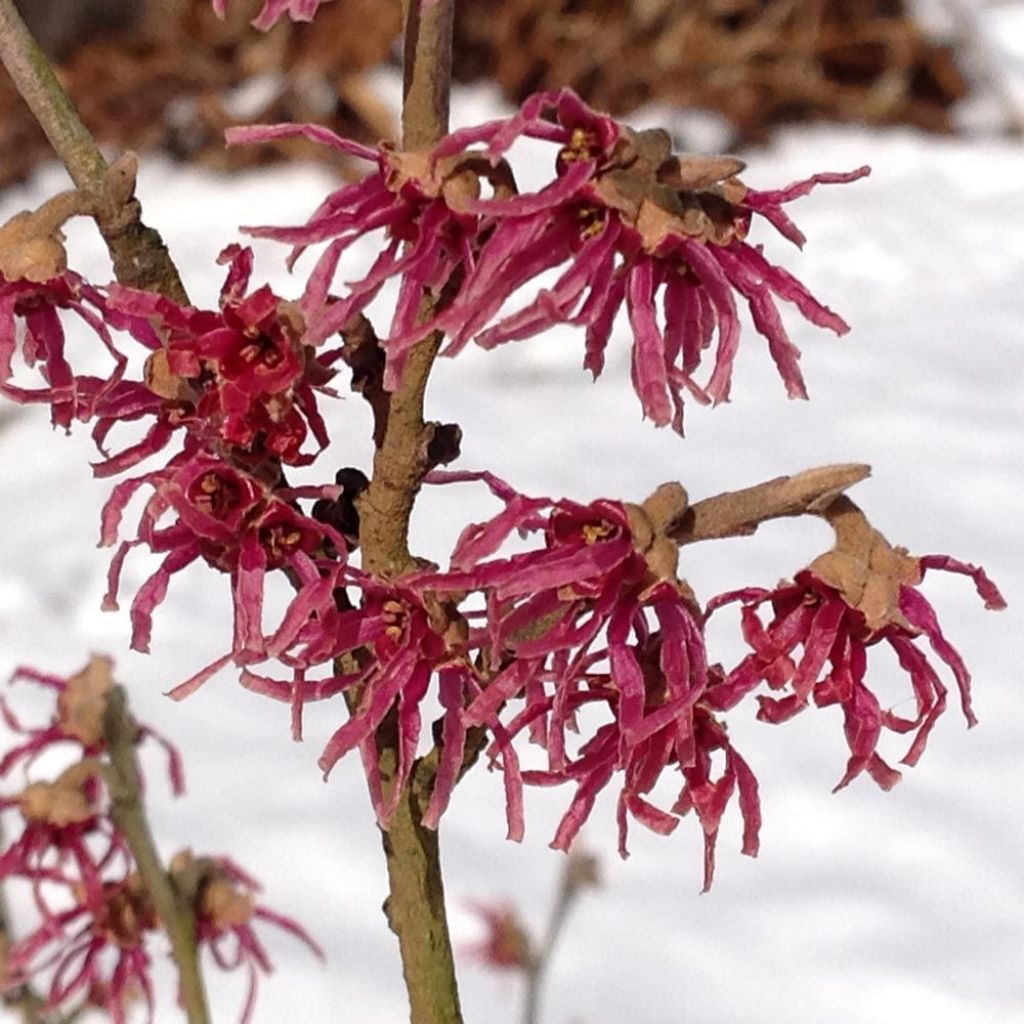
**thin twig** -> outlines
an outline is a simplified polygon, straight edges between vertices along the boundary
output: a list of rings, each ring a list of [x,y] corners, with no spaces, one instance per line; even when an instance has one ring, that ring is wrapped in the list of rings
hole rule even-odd
[[[78,188],[101,195],[109,194],[109,167],[91,134],[81,120],[68,95],[56,77],[45,55],[33,38],[12,0],[0,0],[0,57],[14,83]],[[141,204],[129,193],[120,204],[106,204],[96,213],[96,222],[109,250],[117,279],[124,285],[163,294],[183,304],[188,300],[178,273],[159,234],[141,222]]]
[[[591,855],[573,848],[565,861],[559,886],[543,938],[540,944],[532,953],[526,972],[526,983],[522,1019],[523,1024],[540,1024],[540,998],[542,985],[570,912],[582,891],[598,884],[596,859]]]
[[[403,145],[407,151],[431,148],[448,131],[454,9],[454,0],[403,0],[405,57],[402,119]]]
[[[110,760],[104,768],[104,776],[111,799],[111,817],[130,848],[139,872],[170,942],[173,957],[178,968],[180,999],[190,1024],[211,1024],[198,959],[194,913],[190,902],[175,886],[160,860],[146,815],[141,790],[141,781],[135,753],[138,730],[128,711],[125,693],[122,687],[114,687],[108,697],[104,717],[104,733]]]
[[[390,928],[398,936],[404,977],[410,1004],[410,1024],[463,1024],[446,912],[438,833],[421,824],[430,793],[419,775],[406,786],[387,829],[381,831],[389,879],[389,896],[384,907]],[[386,785],[393,780],[397,771],[396,738],[394,743],[382,748],[380,760],[381,773]]]

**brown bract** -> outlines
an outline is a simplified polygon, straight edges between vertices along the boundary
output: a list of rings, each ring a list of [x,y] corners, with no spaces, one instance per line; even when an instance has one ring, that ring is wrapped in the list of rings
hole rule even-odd
[[[688,502],[687,493],[680,483],[673,482],[661,484],[642,504],[624,503],[634,545],[644,556],[648,566],[652,584],[665,581],[684,589],[684,596],[693,597],[688,585],[677,577],[679,544],[668,535],[669,527],[685,513]]]
[[[229,929],[239,927],[248,923],[252,917],[254,909],[254,902],[251,894],[242,892],[226,877],[221,876],[212,878],[203,889],[200,904],[200,913],[209,919],[214,926],[220,929]]]
[[[199,394],[185,379],[172,371],[169,366],[167,352],[164,348],[155,351],[147,358],[144,368],[144,381],[149,390],[160,397],[169,401],[193,403],[198,400]]]
[[[141,942],[145,932],[157,929],[159,924],[155,909],[141,877],[137,872],[132,872],[121,885],[109,887],[103,906],[94,912],[94,930],[121,948],[136,948]],[[79,900],[85,901],[84,886]]]
[[[20,211],[0,227],[0,273],[10,281],[23,280],[40,283],[61,275],[67,268],[67,255],[63,244],[64,238],[61,228],[73,216],[92,212],[94,202],[78,190],[57,194],[34,211]]]
[[[470,152],[434,159],[431,150],[402,151],[387,142],[380,147],[387,153],[388,169],[385,175],[386,185],[397,194],[407,185],[412,185],[420,194],[429,198],[443,197],[447,205],[457,212],[468,212],[468,204],[483,197],[490,199],[507,199],[517,194],[518,190],[509,164],[504,159],[495,164],[482,152]],[[488,182],[492,193],[484,196],[481,182]]]
[[[913,635],[919,631],[907,621],[899,608],[900,590],[906,586],[914,586],[921,582],[922,576],[918,559],[911,557],[904,548],[891,546],[849,499],[841,497],[824,516],[836,531],[837,541],[833,549],[813,561],[808,568],[811,573],[839,592],[846,604],[864,614],[866,626],[872,633],[893,623]]]
[[[177,890],[192,902],[198,915],[206,919],[219,929],[228,929],[247,924],[253,915],[254,903],[252,896],[240,890],[221,866],[212,857],[196,857],[189,848],[175,854],[170,861],[169,868]]]
[[[66,687],[57,698],[58,718],[62,731],[88,748],[98,746],[103,740],[103,718],[109,694],[114,684],[112,672],[112,660],[108,657],[94,655],[82,670],[69,678]]]
[[[736,206],[747,194],[746,186],[735,176],[746,167],[742,161],[728,156],[677,156],[672,153],[670,137],[660,129],[636,132],[624,127],[611,165],[599,172],[593,187],[602,203],[615,210],[642,235],[644,250],[654,253],[668,236],[683,236],[705,243],[724,245],[746,234],[746,220]]]
[[[67,768],[54,782],[38,782],[30,784],[19,797],[19,806],[25,818],[29,821],[44,822],[57,827],[84,823],[94,816],[95,809],[84,791],[84,785],[101,771],[101,765],[96,759],[87,758]]]

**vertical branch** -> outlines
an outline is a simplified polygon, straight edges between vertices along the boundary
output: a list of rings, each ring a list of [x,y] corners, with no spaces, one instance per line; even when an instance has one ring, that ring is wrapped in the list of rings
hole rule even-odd
[[[33,38],[12,0],[0,0],[0,57],[14,83],[78,188],[104,196],[108,196],[108,165],[91,134],[81,120],[68,95],[56,77],[47,58]],[[118,280],[124,285],[161,293],[183,304],[187,299],[180,277],[159,234],[142,223],[140,203],[129,194],[116,203],[105,203],[96,216],[97,225],[107,245]]]
[[[170,942],[173,957],[178,968],[180,1000],[190,1024],[210,1024],[204,985],[199,965],[192,905],[175,886],[160,860],[145,812],[135,751],[137,728],[128,712],[124,688],[114,687],[108,696],[104,719],[104,733],[110,760],[104,769],[104,776],[111,798],[111,817],[132,852],[139,872]]]
[[[385,907],[389,925],[398,938],[405,982],[409,998],[411,1024],[463,1024],[445,906],[438,833],[421,825],[425,802],[429,797],[429,786],[422,784],[423,772],[404,791],[387,830],[382,830],[382,841],[387,863],[390,893]],[[394,747],[382,753],[382,773],[386,779],[393,776],[397,767],[395,751]]]
[[[382,837],[391,892],[385,906],[390,926],[398,937],[412,1024],[462,1024],[453,956],[445,909],[438,834],[421,825],[423,810],[433,782],[433,770],[428,761],[420,760]],[[400,386],[390,395],[384,429],[378,432],[372,480],[359,501],[362,567],[379,576],[399,575],[416,565],[407,547],[411,511],[429,464],[427,450],[435,429],[424,421],[424,397],[428,378],[443,336],[436,332],[420,342],[409,354]],[[403,112],[403,144],[406,149],[429,149],[447,132],[454,0],[403,0],[405,19],[405,82]],[[397,738],[393,713],[379,731],[380,771],[385,786],[397,784]],[[437,298],[424,295],[423,316],[429,316]]]
[[[448,131],[454,9],[454,0],[402,0],[405,20],[404,43],[405,59],[402,120],[403,146],[407,151],[430,148]]]
[[[378,575],[399,575],[415,566],[408,549],[408,528],[413,505],[428,466],[426,450],[432,436],[432,427],[424,422],[424,397],[428,378],[443,337],[436,332],[423,339],[410,353],[400,385],[391,396],[387,429],[375,453],[373,479],[360,504],[360,538],[364,567]],[[454,0],[403,0],[405,23],[405,67],[402,121],[405,150],[428,149],[447,133],[448,127]],[[425,295],[424,315],[428,315],[435,301]]]

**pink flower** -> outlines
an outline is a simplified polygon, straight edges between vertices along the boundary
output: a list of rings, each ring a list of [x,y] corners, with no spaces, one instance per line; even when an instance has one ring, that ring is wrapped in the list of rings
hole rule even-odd
[[[9,281],[0,276],[0,394],[20,403],[41,403],[50,405],[53,424],[68,430],[75,419],[88,420],[119,386],[126,367],[126,359],[116,348],[106,323],[110,314],[104,294],[71,271],[45,282]],[[95,335],[115,363],[107,379],[75,373],[69,360],[66,335],[60,314],[61,309],[74,313]],[[18,354],[27,369],[38,368],[44,382],[43,388],[29,388],[11,383]],[[19,323],[24,330],[19,338]]]
[[[90,892],[77,883],[67,884],[65,895],[69,908],[55,912],[44,902],[36,901],[44,911],[44,921],[34,932],[10,946],[7,968],[9,985],[27,984],[40,974],[49,977],[44,1010],[48,1012],[69,1011],[73,1014],[86,1006],[103,1008],[119,1024],[128,1021],[128,1009],[140,996],[146,1004],[148,1021],[153,1021],[155,995],[151,976],[152,960],[145,947],[146,935],[159,929],[156,914],[137,874],[129,872],[117,881],[104,881],[98,891]]]
[[[143,509],[135,540],[122,541],[111,563],[105,608],[116,608],[122,565],[131,548],[141,545],[166,556],[161,566],[143,585],[132,600],[133,648],[148,651],[154,609],[164,600],[172,576],[199,559],[230,576],[234,598],[235,630],[233,654],[241,659],[260,656],[263,650],[262,613],[265,574],[276,569],[290,569],[299,584],[299,603],[329,588],[331,578],[342,567],[347,544],[333,528],[303,514],[294,502],[299,492],[272,488],[226,462],[208,454],[176,457],[166,468],[118,483],[104,508],[101,544],[110,545],[117,541],[124,509],[143,484],[154,490]],[[160,525],[168,513],[174,517],[168,525]],[[203,680],[191,680],[189,690]],[[325,489],[314,488],[318,498]]]
[[[268,975],[273,968],[265,948],[254,927],[256,921],[271,924],[285,931],[301,941],[320,959],[325,958],[322,949],[297,922],[256,902],[256,895],[262,888],[256,880],[227,857],[193,858],[188,850],[172,858],[171,872],[193,874],[198,869],[200,878],[196,900],[196,935],[199,946],[209,949],[217,966],[226,972],[244,967],[248,977],[247,991],[239,1024],[248,1024],[253,1018],[260,972]]]
[[[516,115],[452,133],[428,153],[400,153],[386,146],[374,151],[305,124],[231,130],[230,142],[257,141],[300,134],[377,163],[376,173],[329,196],[302,228],[250,228],[250,233],[294,244],[293,260],[307,244],[331,241],[311,276],[302,304],[314,340],[327,337],[368,304],[387,277],[401,277],[400,299],[387,339],[389,387],[399,379],[409,347],[433,329],[449,334],[445,354],[455,354],[473,338],[485,347],[534,336],[561,322],[586,327],[586,368],[599,375],[617,311],[625,304],[633,332],[632,379],[645,413],[658,425],[682,426],[682,393],[687,390],[700,401],[726,401],[740,334],[734,292],[744,297],[792,398],[806,396],[796,348],[789,340],[774,300],[791,301],[810,322],[845,334],[846,323],[746,240],[755,213],[800,246],[804,239],[782,208],[820,183],[849,182],[868,174],[867,167],[847,174],[821,174],[778,191],[751,191],[735,177],[744,165],[730,158],[673,156],[666,132],[635,132],[590,109],[570,89],[531,96]],[[551,183],[535,193],[518,194],[504,155],[518,138],[542,139],[557,146]],[[357,237],[384,228],[392,240],[369,273],[337,300],[327,294],[341,254]],[[543,273],[558,269],[562,276],[516,313],[502,314],[507,300]],[[703,385],[693,378],[717,330],[718,342],[713,369]],[[424,290],[438,297],[445,296],[436,315],[423,324],[419,314]]]
[[[487,726],[495,737],[490,750],[505,772],[510,839],[523,834],[521,784],[549,786],[572,782],[577,790],[551,845],[567,851],[592,810],[598,793],[621,772],[618,811],[620,853],[625,856],[630,816],[661,835],[674,831],[680,816],[695,809],[706,836],[706,886],[711,882],[719,820],[735,790],[745,822],[744,853],[756,854],[759,816],[756,779],[703,699],[709,685],[701,614],[688,587],[677,576],[678,548],[667,529],[686,509],[686,495],[678,485],[663,485],[640,506],[602,500],[587,505],[522,497],[497,478],[479,475],[507,505],[492,521],[467,527],[456,546],[452,571],[411,576],[407,585],[436,596],[481,589],[487,597],[481,625],[470,632],[469,644],[482,650],[487,678],[468,680],[477,693],[461,717],[466,728]],[[667,766],[681,770],[685,782],[674,805],[666,811],[647,799]],[[513,742],[524,731],[548,751],[548,769],[521,772]],[[485,560],[515,531],[543,535],[543,547],[502,559]],[[580,711],[595,704],[607,710],[606,722],[571,748],[567,736],[582,729]],[[725,751],[725,770],[717,780],[711,778],[711,751]],[[473,473],[434,473],[435,483],[473,479]]]
[[[252,20],[252,25],[261,31],[268,31],[282,16],[286,15],[294,22],[308,22],[312,20],[319,6],[329,0],[264,0],[264,4],[256,18]],[[225,17],[228,0],[212,0],[214,10],[219,17]]]
[[[943,556],[909,557],[903,549],[891,547],[873,530],[854,544],[842,534],[836,549],[820,558],[789,583],[770,591],[754,587],[722,595],[709,602],[709,612],[735,601],[742,602],[743,635],[753,652],[708,692],[708,704],[719,709],[728,709],[763,682],[784,696],[757,695],[761,721],[781,723],[804,709],[812,700],[818,707],[838,704],[844,713],[844,728],[850,752],[847,768],[836,789],[843,788],[864,770],[884,789],[890,789],[901,777],[876,751],[883,729],[915,736],[901,763],[914,766],[925,749],[929,735],[945,709],[947,689],[919,641],[923,637],[954,676],[967,725],[977,723],[971,707],[970,675],[959,653],[946,641],[933,608],[917,587],[928,569],[941,569],[971,576],[988,609],[999,609],[1006,605],[998,590],[981,569]],[[890,647],[911,684],[916,713],[909,717],[885,708],[865,682],[869,650],[882,642]],[[758,609],[769,603],[773,614],[767,625],[759,618]]]
[[[535,957],[529,935],[515,907],[507,903],[487,903],[475,901],[468,905],[483,924],[485,932],[483,939],[465,948],[465,954],[483,966],[499,970],[527,971],[534,965]]]
[[[21,828],[0,857],[0,878],[18,876],[29,878],[38,884],[67,878],[69,872],[94,896],[100,891],[100,875],[109,865],[128,860],[127,847],[108,820],[105,789],[101,781],[99,757],[105,752],[104,717],[108,697],[114,685],[111,659],[94,655],[82,670],[66,678],[21,667],[11,681],[23,680],[42,686],[53,698],[53,710],[46,725],[26,726],[5,698],[0,698],[0,712],[8,729],[27,738],[5,752],[0,762],[0,778],[8,779],[18,767],[25,773],[41,755],[63,749],[74,759],[71,765],[53,781],[33,781],[15,796],[0,797],[0,808],[20,811]],[[185,789],[180,754],[164,737],[146,725],[138,725],[138,742],[151,737],[163,747],[168,760],[168,773],[173,793],[180,795]]]
[[[290,683],[243,670],[243,684],[255,691],[293,704],[293,734],[301,736],[301,714],[304,703],[325,699],[347,689],[358,696],[345,722],[330,738],[318,762],[326,777],[342,757],[356,748],[360,751],[378,820],[386,827],[413,767],[422,728],[421,706],[435,677],[443,709],[442,736],[443,750],[430,802],[424,812],[423,823],[435,828],[461,770],[466,731],[461,712],[475,685],[465,633],[442,602],[425,600],[410,588],[387,584],[350,571],[344,581],[359,590],[360,608],[322,607],[288,635],[270,640],[265,652],[295,671]],[[379,765],[376,731],[393,711],[397,733],[398,763],[395,778],[386,793]],[[331,665],[338,658],[352,662],[351,674],[336,675]],[[326,664],[332,675],[317,682],[307,679],[307,673]]]
[[[16,670],[11,681],[33,682],[55,694],[55,707],[48,724],[41,726],[25,726],[5,697],[0,696],[0,713],[8,730],[26,737],[25,741],[5,752],[0,762],[0,777],[5,777],[18,765],[26,769],[42,754],[50,748],[69,744],[76,747],[81,757],[93,757],[105,749],[103,721],[107,697],[114,685],[112,659],[95,654],[80,671],[66,678],[23,667]],[[145,724],[138,724],[138,740],[152,738],[163,748],[168,760],[168,772],[173,792],[178,795],[184,791],[184,774],[180,755],[175,747],[158,732]]]
[[[99,762],[92,758],[85,758],[74,763],[53,780],[32,782],[18,795],[0,797],[0,810],[17,810],[20,814],[19,828],[0,856],[0,879],[18,877],[30,880],[37,900],[42,900],[43,884],[77,879],[92,896],[101,891],[101,875],[110,865],[125,864],[129,857],[126,844],[107,819],[106,793],[101,781]]]
[[[436,293],[474,264],[479,246],[478,234],[484,226],[478,216],[461,209],[455,194],[478,191],[477,174],[494,178],[494,188],[508,190],[504,177],[474,155],[459,154],[435,164],[430,154],[401,152],[384,143],[376,149],[338,137],[327,129],[305,124],[283,124],[273,126],[231,129],[226,133],[229,144],[257,142],[300,135],[377,164],[377,169],[367,177],[328,196],[304,226],[291,228],[257,227],[245,229],[251,235],[273,239],[294,245],[289,265],[310,245],[329,242],[310,276],[299,304],[308,326],[308,339],[313,345],[323,342],[366,308],[389,279],[400,276],[401,287],[389,333],[387,386],[394,387],[409,349],[425,333],[418,328],[424,289]],[[342,256],[357,239],[377,230],[385,230],[389,239],[363,280],[349,284],[342,298],[328,293]]]
[[[118,830],[105,781],[103,718],[113,683],[109,658],[94,657],[82,671],[66,679],[23,668],[15,677],[37,683],[52,695],[55,704],[48,727],[26,729],[4,701],[0,706],[7,726],[30,737],[0,760],[0,777],[7,778],[17,765],[27,769],[38,756],[62,744],[74,759],[53,781],[32,781],[17,795],[0,797],[0,810],[16,820],[3,822],[6,844],[0,859],[0,881],[21,880],[30,883],[39,925],[5,949],[4,984],[10,988],[43,978],[46,985],[45,1011],[76,1014],[86,1006],[98,1006],[124,1024],[130,1004],[141,995],[153,1020],[154,999],[148,938],[161,926],[126,839]],[[243,1024],[252,1019],[257,973],[270,971],[270,962],[253,925],[261,920],[288,931],[322,956],[320,949],[294,921],[256,903],[257,882],[226,858],[195,859],[188,852],[174,857],[170,867],[180,893],[194,893],[197,943],[210,949],[217,966],[229,970],[244,964],[249,974],[249,990],[242,1017]],[[174,747],[160,739],[168,754],[173,793],[180,796],[184,787],[180,759]],[[156,734],[146,726],[139,726],[138,741]]]

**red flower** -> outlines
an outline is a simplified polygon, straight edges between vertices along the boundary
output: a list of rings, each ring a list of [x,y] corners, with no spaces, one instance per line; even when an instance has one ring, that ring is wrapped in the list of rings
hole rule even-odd
[[[212,455],[201,454],[186,458],[180,456],[167,467],[117,484],[104,509],[101,543],[111,546],[117,539],[125,506],[144,484],[154,489],[142,512],[136,539],[122,542],[111,564],[105,607],[115,609],[123,561],[132,548],[141,545],[166,556],[160,568],[141,587],[132,602],[133,648],[148,651],[153,611],[164,599],[171,577],[199,558],[231,576],[234,596],[235,622],[234,655],[260,655],[263,643],[261,616],[265,572],[287,567],[301,583],[300,599],[308,586],[323,590],[320,562],[327,573],[337,573],[347,548],[342,537],[331,527],[302,514],[292,502],[303,492],[270,488]],[[313,488],[318,497],[337,488]],[[159,525],[169,512],[176,518],[167,525]]]
[[[98,467],[102,475],[120,472],[163,447],[175,429],[184,428],[189,436],[188,451],[201,446],[259,470],[269,459],[293,465],[308,465],[317,455],[300,451],[310,429],[321,450],[329,443],[314,393],[323,389],[333,372],[317,362],[303,340],[304,324],[295,307],[276,297],[266,285],[247,295],[252,269],[252,250],[235,245],[225,249],[218,260],[230,267],[222,290],[218,313],[183,307],[162,296],[111,286],[110,317],[152,351],[146,370],[147,401],[141,394],[131,406],[111,402],[102,411],[94,434],[101,443],[115,422],[156,414],[157,420],[144,440]]]
[[[53,424],[68,430],[73,420],[88,420],[119,386],[127,361],[116,349],[107,326],[109,311],[104,294],[73,272],[67,272],[42,283],[26,280],[8,281],[0,274],[0,393],[19,403],[41,403],[50,405]],[[66,337],[59,310],[71,311],[91,329],[115,363],[110,375],[105,379],[75,373],[68,358]],[[28,388],[11,383],[18,353],[27,368],[39,367],[45,386],[38,388]],[[19,338],[19,323],[24,329]]]
[[[775,723],[785,721],[813,702],[818,706],[841,705],[850,758],[837,790],[865,770],[883,789],[890,789],[901,777],[876,751],[883,729],[915,735],[901,763],[913,766],[923,753],[931,731],[945,709],[947,689],[918,641],[922,636],[953,675],[968,725],[977,722],[971,707],[970,675],[958,652],[945,639],[933,608],[917,588],[927,570],[936,568],[971,575],[988,609],[1006,606],[998,590],[981,569],[943,556],[910,557],[902,548],[891,548],[849,503],[836,548],[796,575],[795,582],[770,590],[751,588],[722,595],[709,602],[709,613],[732,601],[742,602],[743,635],[754,651],[708,692],[708,703],[727,710],[764,681],[773,690],[789,691],[780,697],[758,695],[760,720]],[[911,718],[883,707],[865,681],[869,650],[882,642],[891,648],[911,685],[917,712]],[[770,603],[773,618],[764,625],[757,609]]]

